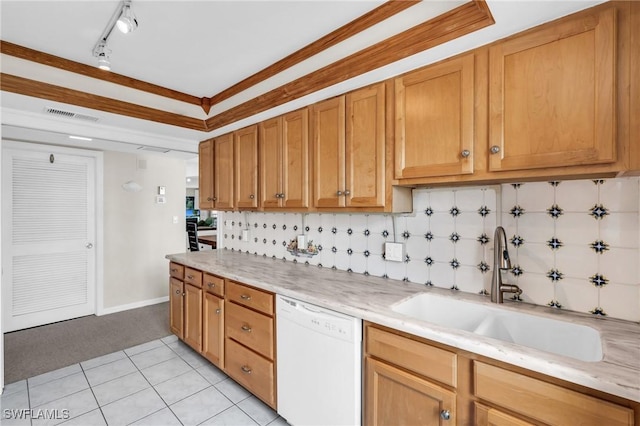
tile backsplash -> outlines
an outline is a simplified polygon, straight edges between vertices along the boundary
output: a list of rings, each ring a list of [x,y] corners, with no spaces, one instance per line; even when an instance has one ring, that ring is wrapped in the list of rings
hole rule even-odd
[[[473,188],[415,189],[413,196],[413,214],[299,213],[228,212],[220,214],[219,223],[223,224],[221,248],[325,267],[475,293],[487,293],[490,287],[493,258],[493,235],[496,225],[502,225],[506,230],[513,267],[505,276],[505,281],[519,285],[524,292],[520,297],[524,302],[640,322],[640,177],[614,179],[516,183]],[[405,245],[405,262],[384,261],[384,243],[395,241]],[[295,255],[290,243],[303,233],[313,248],[308,253]],[[248,230],[248,241],[242,241],[243,230]]]

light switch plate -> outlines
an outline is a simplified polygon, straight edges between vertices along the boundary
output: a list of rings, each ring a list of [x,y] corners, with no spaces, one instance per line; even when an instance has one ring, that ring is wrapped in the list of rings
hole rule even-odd
[[[247,242],[249,239],[249,230],[242,230],[242,234],[241,239],[245,242]]]
[[[385,260],[389,261],[402,262],[404,261],[405,253],[405,248],[404,243],[399,243],[385,242]]]

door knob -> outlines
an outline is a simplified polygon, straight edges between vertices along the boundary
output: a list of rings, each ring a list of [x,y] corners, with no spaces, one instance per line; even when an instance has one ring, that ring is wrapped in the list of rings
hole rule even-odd
[[[93,244],[91,243],[87,243],[86,246],[87,249],[89,249],[93,248]]]

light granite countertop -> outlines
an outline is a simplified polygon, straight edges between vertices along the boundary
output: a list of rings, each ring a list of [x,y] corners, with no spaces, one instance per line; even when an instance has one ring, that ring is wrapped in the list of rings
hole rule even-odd
[[[626,321],[599,317],[524,303],[506,302],[500,307],[592,327],[600,333],[603,346],[603,361],[586,362],[478,335],[471,332],[440,326],[403,315],[392,310],[392,306],[419,293],[428,293],[491,305],[488,297],[467,293],[319,267],[225,250],[166,255],[167,259],[285,296],[290,297],[419,336],[447,345],[617,396],[640,402],[640,324]]]

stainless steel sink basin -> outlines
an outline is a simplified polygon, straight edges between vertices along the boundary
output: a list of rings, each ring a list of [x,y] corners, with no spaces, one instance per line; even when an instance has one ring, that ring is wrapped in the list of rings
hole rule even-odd
[[[602,345],[599,333],[591,327],[534,315],[527,314],[471,302],[421,293],[393,306],[392,310],[401,314],[438,325],[467,331],[480,335],[584,361],[593,362],[602,360]]]

